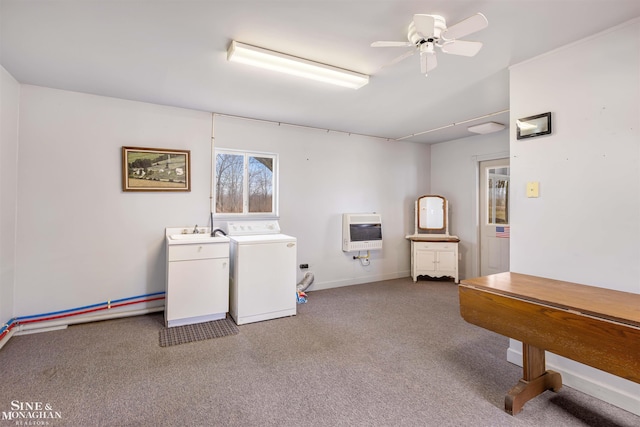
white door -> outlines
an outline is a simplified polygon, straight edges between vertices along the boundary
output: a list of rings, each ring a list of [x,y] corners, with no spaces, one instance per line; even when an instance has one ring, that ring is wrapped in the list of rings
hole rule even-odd
[[[479,196],[480,222],[480,275],[482,276],[509,271],[509,248],[510,236],[509,213],[509,158],[480,162]]]

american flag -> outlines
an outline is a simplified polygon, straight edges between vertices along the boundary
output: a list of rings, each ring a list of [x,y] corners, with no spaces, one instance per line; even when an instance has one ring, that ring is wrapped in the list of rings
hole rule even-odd
[[[496,237],[499,238],[509,238],[510,236],[510,226],[496,226]]]

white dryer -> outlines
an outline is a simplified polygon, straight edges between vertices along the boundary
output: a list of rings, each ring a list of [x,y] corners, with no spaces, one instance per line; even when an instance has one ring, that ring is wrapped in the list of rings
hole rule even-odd
[[[238,325],[277,318],[296,315],[296,278],[297,242],[295,237],[281,234],[278,221],[274,220],[228,222],[227,230],[230,241],[230,300],[229,313]]]

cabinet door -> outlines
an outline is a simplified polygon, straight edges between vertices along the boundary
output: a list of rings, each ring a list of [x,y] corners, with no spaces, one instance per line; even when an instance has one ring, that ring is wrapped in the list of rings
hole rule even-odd
[[[170,262],[168,270],[168,285],[166,305],[167,315],[167,320],[182,319],[224,312],[228,311],[228,258],[219,258],[217,259],[206,259]]]
[[[418,271],[418,274],[423,274],[419,272],[432,271],[436,271],[436,252],[431,250],[416,250],[415,253],[416,270]]]
[[[441,271],[454,271],[456,268],[456,256],[454,251],[439,251],[438,254],[438,258],[437,269]]]
[[[227,313],[229,310],[229,258],[219,258],[214,260],[213,267],[214,268],[213,275],[214,289],[212,293],[212,304],[213,313]]]

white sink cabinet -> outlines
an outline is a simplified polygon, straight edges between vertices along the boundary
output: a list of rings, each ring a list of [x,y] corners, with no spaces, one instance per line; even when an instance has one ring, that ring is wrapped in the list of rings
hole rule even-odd
[[[165,320],[166,326],[171,327],[224,319],[229,309],[229,239],[225,237],[204,238],[195,235],[193,239],[172,239],[167,232],[166,246],[167,258],[165,309]]]

